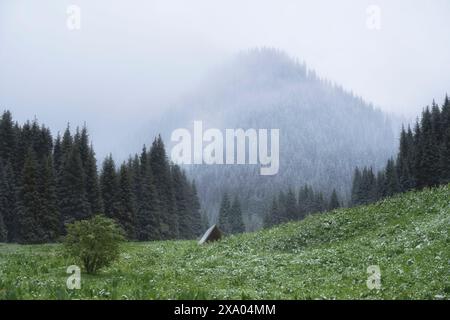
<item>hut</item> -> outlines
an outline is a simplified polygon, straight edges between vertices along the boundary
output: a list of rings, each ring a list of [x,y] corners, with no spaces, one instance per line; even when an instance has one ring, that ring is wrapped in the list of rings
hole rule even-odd
[[[207,230],[199,241],[198,244],[201,245],[210,242],[216,241],[222,238],[223,235],[221,230],[216,226],[218,225],[213,225]]]

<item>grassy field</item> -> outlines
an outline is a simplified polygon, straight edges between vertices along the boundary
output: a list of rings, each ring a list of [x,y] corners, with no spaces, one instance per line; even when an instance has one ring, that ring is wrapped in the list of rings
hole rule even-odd
[[[61,245],[38,245],[28,246],[0,244],[0,299],[225,299],[446,299],[450,298],[450,186],[419,192],[412,192],[368,206],[339,210],[326,214],[311,216],[300,222],[283,225],[269,230],[229,237],[217,243],[199,247],[194,241],[170,241],[147,243],[124,243],[120,260],[93,277],[82,273],[81,290],[67,290],[66,285],[66,268],[75,263],[65,256]],[[366,284],[368,277],[367,268],[372,265],[378,265],[381,271],[381,289],[369,290]]]

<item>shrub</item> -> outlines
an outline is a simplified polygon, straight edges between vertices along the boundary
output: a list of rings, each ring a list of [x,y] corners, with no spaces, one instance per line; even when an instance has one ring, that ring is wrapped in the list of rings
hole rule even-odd
[[[67,234],[65,238],[64,244],[67,251],[72,257],[80,261],[83,265],[87,273],[91,274],[103,267],[109,266],[119,255],[119,248],[120,244],[124,239],[122,230],[113,220],[101,215],[97,215],[92,218],[87,220],[78,221],[67,225]]]

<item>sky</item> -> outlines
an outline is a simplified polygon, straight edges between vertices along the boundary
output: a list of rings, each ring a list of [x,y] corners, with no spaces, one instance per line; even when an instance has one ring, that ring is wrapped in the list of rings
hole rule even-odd
[[[10,109],[17,120],[22,121],[36,117],[56,131],[63,131],[68,121],[72,127],[87,122],[98,153],[103,157],[108,151],[119,152],[127,141],[136,139],[137,127],[144,127],[148,119],[156,118],[180,96],[193,90],[211,70],[239,52],[254,47],[274,47],[285,51],[291,56],[305,62],[321,76],[340,84],[385,111],[413,118],[434,98],[440,103],[450,88],[450,2],[446,0],[342,0],[338,1],[328,0],[305,1],[295,0],[245,0],[44,0],[37,1],[15,0],[0,0],[0,109]],[[73,29],[73,11],[67,11],[71,4],[80,9],[79,29]]]

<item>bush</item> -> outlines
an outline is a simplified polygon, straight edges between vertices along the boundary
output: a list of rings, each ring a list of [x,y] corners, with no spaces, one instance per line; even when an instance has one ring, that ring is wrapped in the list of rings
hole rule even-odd
[[[124,239],[122,230],[113,220],[101,215],[97,215],[90,219],[79,221],[67,225],[67,234],[64,243],[65,247],[70,255],[82,263],[87,273],[91,274],[103,267],[109,266],[119,255],[119,248],[120,244]]]

